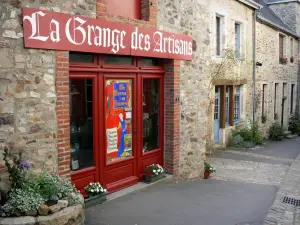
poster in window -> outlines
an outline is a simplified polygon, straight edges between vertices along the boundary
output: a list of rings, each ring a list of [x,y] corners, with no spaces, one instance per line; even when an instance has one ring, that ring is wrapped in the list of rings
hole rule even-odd
[[[105,101],[105,109],[106,131],[106,150],[107,162],[112,162],[118,160],[127,158],[132,156],[132,136],[131,132],[132,128],[132,83],[131,79],[107,79],[105,83],[106,87],[105,94],[106,92]]]

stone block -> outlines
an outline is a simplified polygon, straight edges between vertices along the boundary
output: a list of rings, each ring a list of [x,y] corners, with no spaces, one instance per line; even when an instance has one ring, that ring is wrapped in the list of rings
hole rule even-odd
[[[57,205],[58,205],[62,208],[66,208],[68,205],[68,200],[58,200]]]
[[[294,223],[294,213],[289,211],[285,211],[284,214],[284,216],[283,221],[284,225],[293,225]]]
[[[41,58],[42,58],[42,62],[46,63],[50,63],[53,62],[53,56],[51,55],[42,55]]]
[[[8,19],[10,20],[6,20],[3,24],[2,27],[5,29],[11,30],[15,30],[20,24],[18,20],[16,19]]]
[[[58,204],[56,204],[49,207],[50,208],[50,212],[53,213],[54,213],[58,212],[61,208],[62,207]]]
[[[28,216],[37,216],[37,210],[31,210],[29,211],[28,211],[25,213],[27,217]]]
[[[43,80],[44,81],[46,85],[54,85],[54,76],[53,75],[45,74],[44,73]]]
[[[38,211],[39,215],[45,216],[48,215],[48,214],[50,210],[49,206],[48,206],[44,204],[40,205],[40,206]]]
[[[19,39],[22,37],[18,34],[16,34],[16,32],[12,30],[5,30],[3,34],[3,37],[14,39]]]
[[[25,216],[25,217],[6,218],[0,219],[0,225],[36,225],[36,222],[34,217],[29,216]]]

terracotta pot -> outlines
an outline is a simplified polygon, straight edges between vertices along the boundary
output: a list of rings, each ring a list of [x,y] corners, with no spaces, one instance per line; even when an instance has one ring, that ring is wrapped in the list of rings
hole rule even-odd
[[[210,175],[210,171],[205,171],[204,174],[204,179],[208,179],[208,178]]]

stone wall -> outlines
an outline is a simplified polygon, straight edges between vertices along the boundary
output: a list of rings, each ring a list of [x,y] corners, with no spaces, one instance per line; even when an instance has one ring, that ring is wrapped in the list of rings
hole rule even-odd
[[[245,93],[251,93],[252,66],[247,70],[241,69],[251,62],[252,58],[252,9],[251,9],[237,1],[199,0],[182,1],[178,0],[158,0],[158,28],[162,30],[178,33],[184,33],[192,36],[194,41],[194,59],[191,61],[181,61],[180,76],[181,118],[179,177],[183,180],[188,179],[195,179],[201,177],[203,173],[203,160],[205,159],[206,143],[206,139],[211,136],[212,131],[213,119],[212,107],[210,104],[214,91],[214,87],[211,83],[210,69],[212,64],[221,61],[215,57],[215,19],[216,13],[225,17],[225,48],[232,47],[234,30],[234,22],[237,21],[243,25],[242,46],[242,50],[245,55],[246,61],[238,65],[234,69],[235,73],[227,73],[238,77],[246,77],[248,83],[245,87]],[[245,101],[249,98],[245,95],[244,114],[245,119],[249,114],[249,102]],[[240,74],[242,70],[246,74]]]
[[[267,122],[264,126],[263,124],[265,135],[268,128],[274,121],[274,108],[275,94],[276,94],[276,112],[278,115],[278,122],[281,123],[282,108],[281,108],[283,93],[283,83],[286,83],[287,87],[284,95],[288,98],[285,100],[284,115],[284,129],[288,129],[288,119],[290,115],[291,99],[291,84],[295,84],[293,104],[293,111],[295,110],[296,102],[296,97],[298,69],[298,42],[294,38],[294,48],[293,50],[295,59],[293,64],[290,60],[291,55],[290,50],[290,42],[291,36],[285,34],[284,43],[284,56],[288,58],[288,62],[285,66],[279,63],[279,32],[268,26],[257,21],[257,61],[264,63],[262,66],[257,68],[257,89],[260,94],[260,99],[257,114],[257,120],[261,122],[262,110],[262,90],[263,84],[266,84],[265,105],[267,118]],[[278,91],[275,93],[275,83],[278,83]]]
[[[45,9],[58,12],[62,12],[91,17],[96,17],[96,0],[59,1],[55,0],[2,0],[0,6],[0,96],[0,140],[18,149],[24,150],[26,158],[32,166],[35,172],[39,173],[42,169],[52,172],[57,172],[57,144],[56,89],[55,85],[56,77],[56,56],[55,51],[48,50],[24,49],[21,8],[26,7]]]

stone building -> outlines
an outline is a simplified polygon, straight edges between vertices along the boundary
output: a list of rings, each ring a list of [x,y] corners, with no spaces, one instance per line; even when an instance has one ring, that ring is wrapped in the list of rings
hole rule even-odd
[[[192,35],[195,42],[194,49],[194,61],[181,62],[181,141],[180,170],[185,178],[194,178],[200,175],[199,167],[206,148],[212,144],[225,145],[229,131],[237,125],[246,123],[248,118],[252,116],[252,85],[253,67],[251,63],[253,59],[253,29],[255,21],[254,12],[261,6],[255,1],[225,1],[211,0],[185,1],[180,4],[176,1],[161,0],[158,5],[158,26],[162,29],[175,32],[183,32]],[[190,166],[194,167],[191,173]],[[208,140],[206,144],[204,140]]]
[[[203,163],[207,149],[214,144],[225,145],[228,133],[238,125],[243,125],[252,117],[254,41],[254,29],[257,25],[257,37],[268,38],[279,31],[262,21],[256,22],[255,12],[262,6],[257,1],[247,0],[121,0],[4,0],[0,7],[0,99],[0,110],[1,116],[0,139],[16,151],[21,150],[36,174],[45,170],[71,179],[79,189],[91,181],[100,181],[112,192],[141,181],[144,167],[153,163],[163,164],[168,172],[172,173],[175,181],[201,178],[203,174]],[[276,70],[269,65],[258,69],[257,85],[262,87],[267,68]],[[294,37],[293,48],[297,48],[297,36],[289,29],[280,31],[286,38],[284,43]],[[285,73],[294,70],[298,65],[296,53],[294,63],[283,66],[276,64]],[[257,59],[265,62],[262,53],[266,42],[259,40],[257,44]],[[291,79],[280,83],[288,85],[297,84]],[[265,33],[262,29],[271,30]]]
[[[78,188],[82,188],[91,181],[99,181],[106,186],[110,192],[135,184],[142,179],[143,169],[154,162],[165,166],[167,171],[173,174],[175,179],[179,179],[180,135],[180,60],[193,60],[193,39],[182,32],[175,34],[156,30],[158,9],[156,1],[140,0],[21,0],[2,0],[0,6],[0,93],[1,97],[0,108],[1,118],[0,139],[16,151],[23,151],[25,159],[30,163],[34,173],[46,171],[71,179]],[[202,157],[199,155],[192,164],[197,164],[197,176],[200,176]],[[6,172],[2,164],[1,171]]]
[[[256,48],[257,52],[257,61],[261,62],[262,66],[257,68],[257,87],[258,91],[257,106],[257,120],[261,122],[265,135],[270,125],[276,121],[280,123],[286,131],[288,128],[288,121],[291,114],[295,113],[297,102],[298,76],[298,70],[299,66],[298,53],[299,33],[298,35],[295,25],[297,24],[292,24],[285,18],[292,15],[297,8],[296,4],[292,4],[291,11],[286,11],[279,16],[278,12],[279,6],[286,7],[286,3],[282,4],[277,4],[273,7],[272,1],[261,0],[261,4],[263,7],[258,14],[257,21],[257,44]]]

